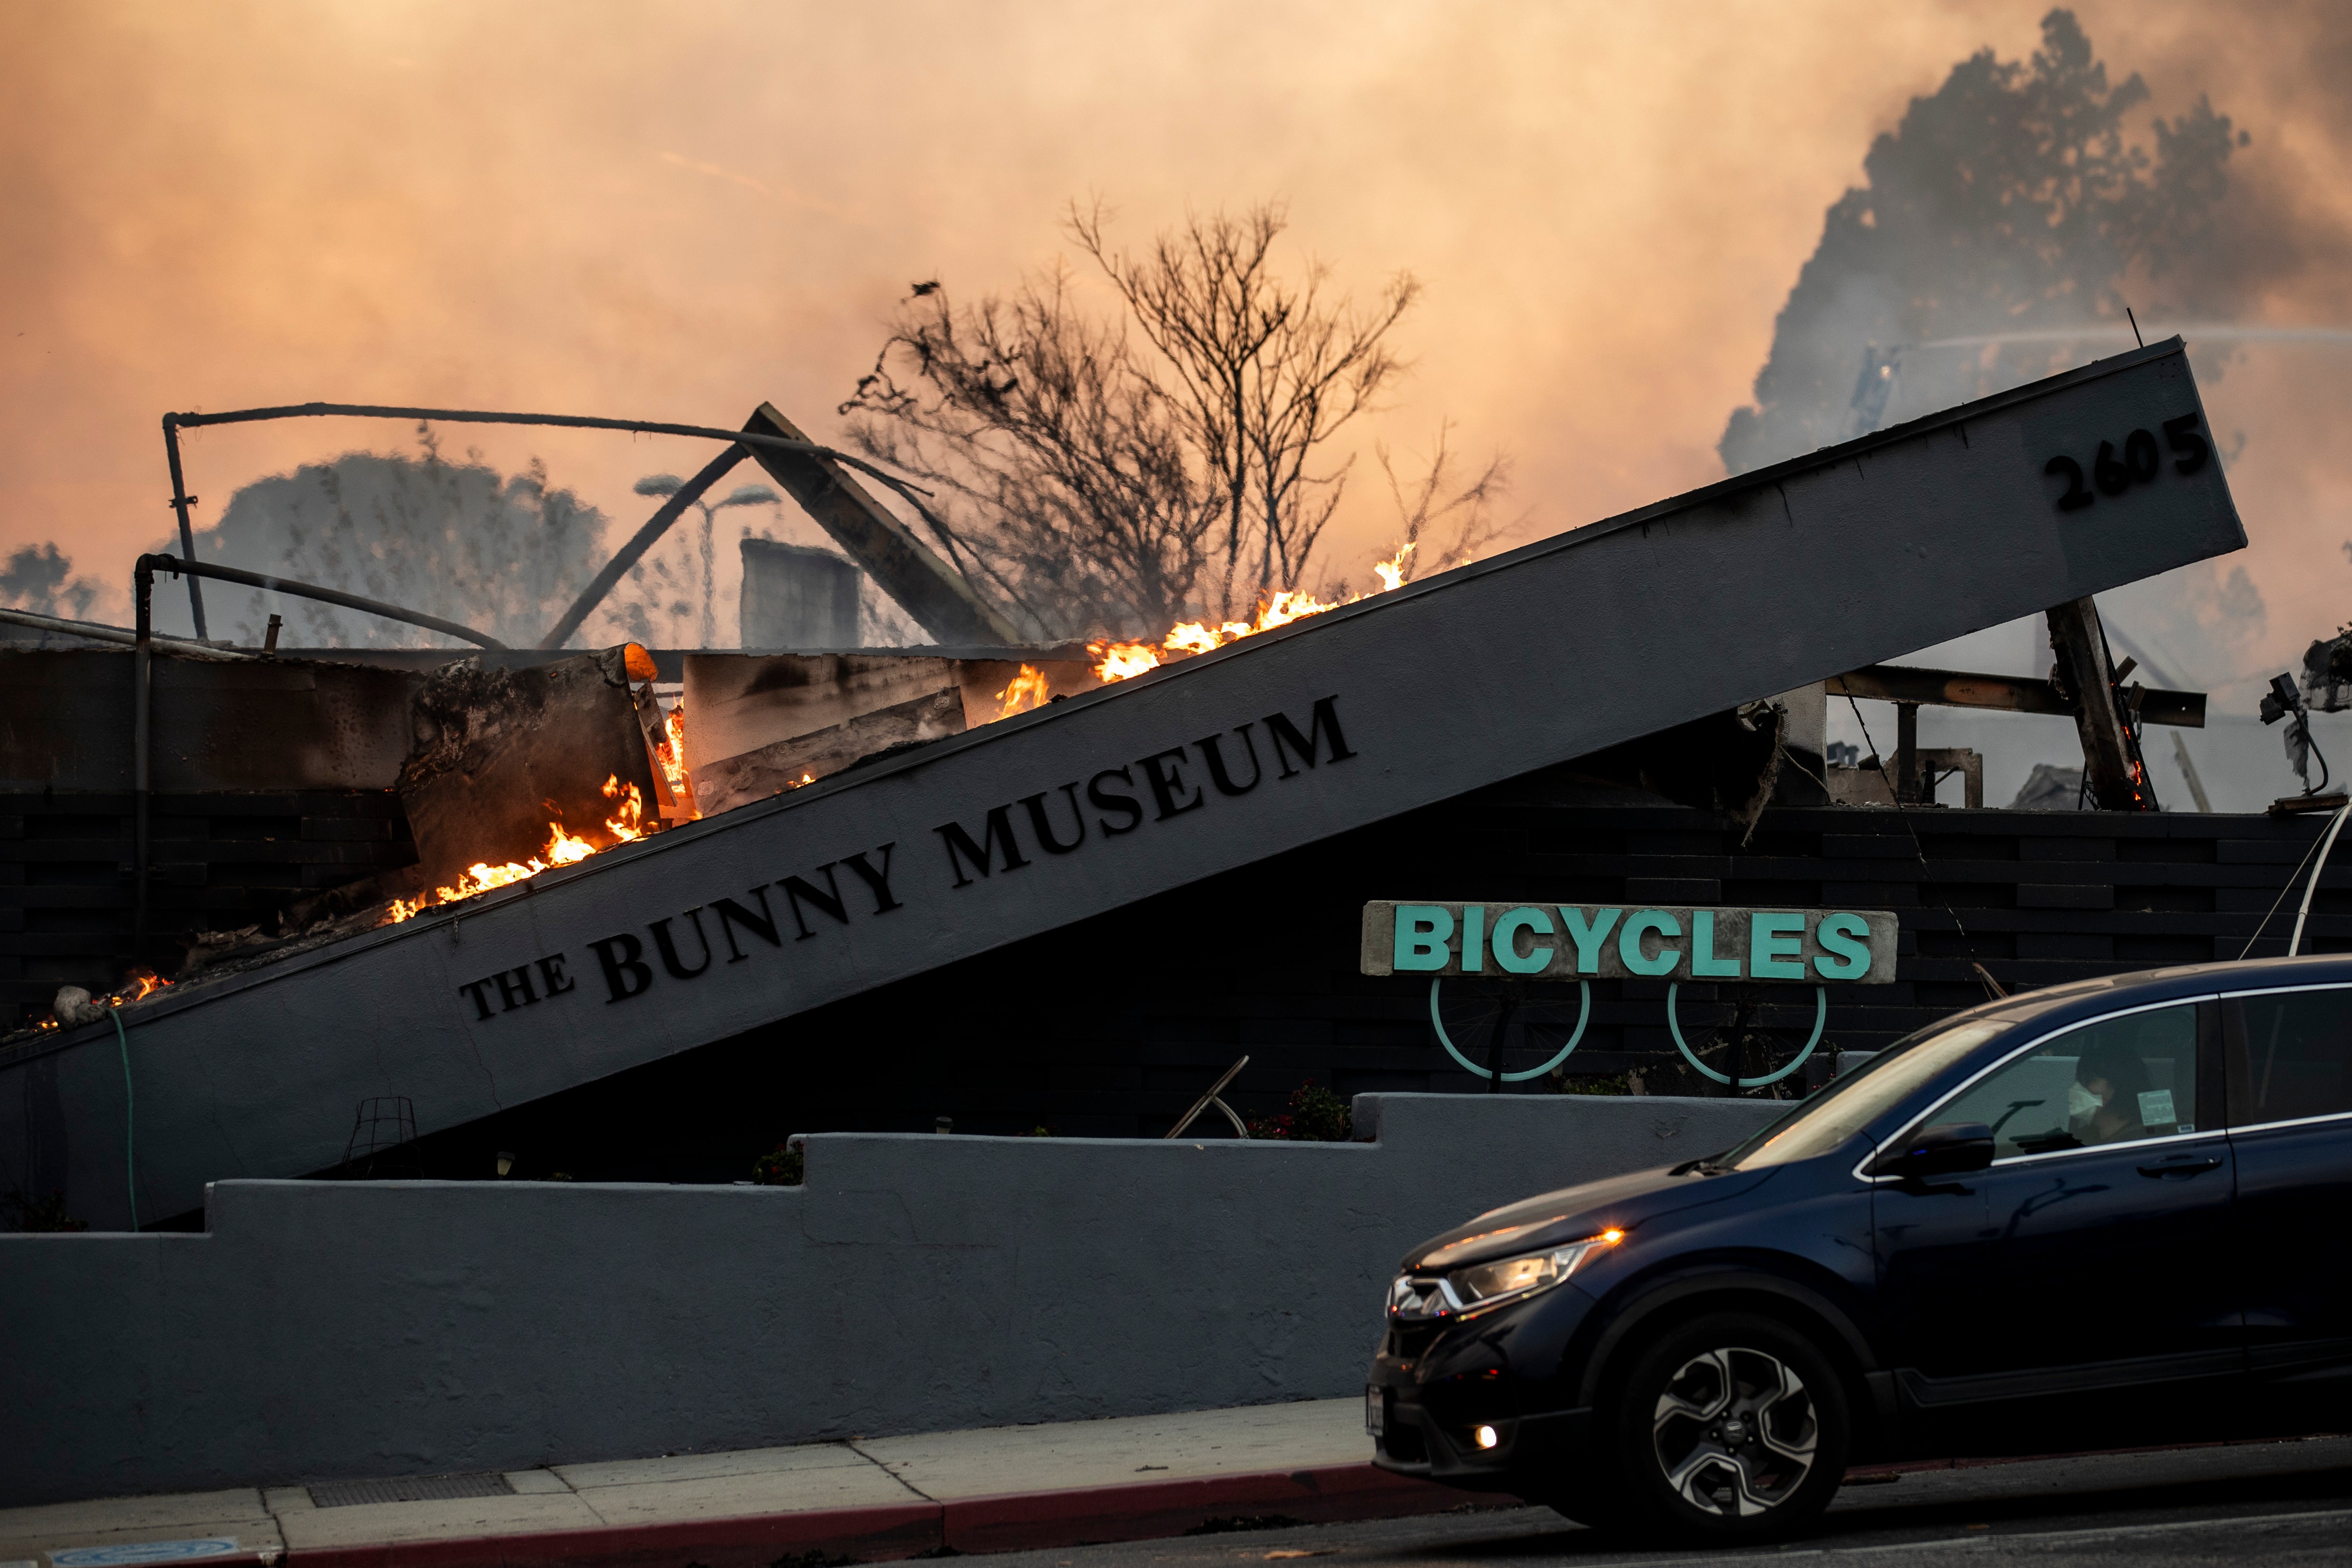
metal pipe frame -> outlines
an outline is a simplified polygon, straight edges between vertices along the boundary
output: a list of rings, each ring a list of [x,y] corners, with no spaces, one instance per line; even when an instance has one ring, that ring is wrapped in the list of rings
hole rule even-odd
[[[831,460],[861,471],[891,488],[939,531],[943,527],[920,498],[929,493],[856,455],[808,441],[751,432],[673,423],[585,416],[313,402],[302,404],[227,411],[215,413],[168,413],[162,419],[184,563],[195,560],[189,508],[197,499],[185,494],[177,432],[182,429],[305,417],[359,417],[586,429],[707,438],[728,441],[733,454],[718,458],[656,513],[603,570],[539,646],[558,649],[625,573],[667,530],[686,507],[756,446]],[[197,638],[208,635],[198,583],[188,582]]]
[[[163,570],[176,576],[215,579],[318,601],[423,627],[493,650],[506,651],[508,644],[461,624],[366,597],[235,568],[190,560],[166,554],[142,555],[134,566],[134,581],[140,580],[139,574]],[[147,639],[148,605],[141,601],[141,640]]]
[[[740,444],[730,445],[681,486],[615,554],[536,646],[542,650],[560,650],[587,617],[633,566],[703,494],[750,455]]]

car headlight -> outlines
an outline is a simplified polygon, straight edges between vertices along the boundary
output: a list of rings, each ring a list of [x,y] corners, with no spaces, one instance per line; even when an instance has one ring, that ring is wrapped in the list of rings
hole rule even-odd
[[[1390,1295],[1389,1316],[1400,1321],[1428,1321],[1458,1315],[1536,1293],[1566,1281],[1588,1257],[1622,1240],[1622,1231],[1612,1228],[1596,1237],[1538,1251],[1473,1265],[1439,1275],[1402,1275],[1393,1282]]]

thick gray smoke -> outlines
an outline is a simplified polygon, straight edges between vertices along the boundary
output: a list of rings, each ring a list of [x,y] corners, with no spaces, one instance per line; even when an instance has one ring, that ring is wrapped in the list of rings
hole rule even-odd
[[[1778,318],[1771,353],[1755,382],[1756,403],[1733,413],[1717,450],[1736,473],[2058,371],[2130,345],[2127,304],[2154,335],[2181,322],[2252,319],[2283,248],[2249,243],[2250,234],[2278,232],[2281,219],[2270,194],[2231,191],[2231,159],[2251,138],[2201,97],[2181,114],[2148,120],[2153,152],[2130,135],[2130,119],[2148,107],[2149,92],[2137,73],[2115,83],[2071,12],[2053,9],[2042,22],[2042,46],[2027,61],[2001,61],[1986,49],[1958,64],[1935,94],[1914,99],[1897,127],[1875,140],[1865,161],[1866,184],[1848,191],[1828,211],[1822,238]],[[2233,679],[2267,633],[2264,599],[2242,562],[2200,565],[2108,596],[2137,643],[2165,653],[2170,680],[2215,685]],[[2198,373],[2210,384],[2225,371],[2232,348],[2218,336],[2198,349]],[[2221,431],[2225,461],[2243,438]],[[2047,662],[2021,636],[2020,659]]]
[[[53,542],[22,547],[8,556],[0,570],[0,604],[37,613],[68,619],[84,619],[103,593],[102,586],[91,578],[71,576],[72,561]]]
[[[2131,346],[2130,306],[2150,341],[2186,325],[2200,380],[2210,388],[2262,337],[2334,342],[2342,333],[2261,329],[2283,282],[2310,269],[2314,256],[2343,255],[2340,235],[2242,152],[2252,139],[2200,96],[2166,118],[2136,72],[2114,81],[2072,13],[2054,9],[2042,22],[2042,46],[2025,61],[2001,61],[1988,48],[1957,64],[1935,93],[1914,99],[1895,128],[1874,140],[1864,162],[1866,180],[1829,208],[1820,242],[1784,305],[1752,404],[1732,413],[1717,450],[1736,474],[2084,363]],[[2245,558],[2200,564],[2101,596],[2116,653],[2139,658],[2146,680],[2217,692],[2216,729],[2194,739],[2211,794],[2223,809],[2246,809],[2291,786],[2265,739],[2261,766],[2230,776],[2248,741],[2227,726],[2252,727],[2250,696],[2271,643],[2268,609]],[[1939,714],[1929,743],[1990,744],[1988,778],[2018,777],[2032,760],[2070,761],[2063,727],[2031,741],[1986,722]],[[1928,662],[2038,675],[2051,660],[2038,619],[1930,653]],[[2168,804],[2186,804],[2186,779],[2172,777],[2169,748],[2152,755]],[[2246,436],[2226,424],[2213,432],[2222,458],[2235,467]]]
[[[1829,208],[1822,238],[1779,317],[1771,352],[1755,384],[1756,404],[1734,412],[1717,449],[1734,474],[1848,438],[1887,420],[1933,410],[2040,377],[2113,348],[2129,301],[2144,319],[2229,319],[2238,293],[2219,257],[2217,214],[2228,189],[2228,161],[2248,137],[2202,99],[2176,119],[2155,119],[2153,155],[2126,135],[2126,120],[2149,96],[2137,74],[2114,85],[2072,13],[2055,9],[2042,22],[2042,47],[2027,61],[2000,62],[1989,48],[1958,64],[1935,95],[1915,99],[1896,130],[1877,137],[1865,160],[1866,181]]]

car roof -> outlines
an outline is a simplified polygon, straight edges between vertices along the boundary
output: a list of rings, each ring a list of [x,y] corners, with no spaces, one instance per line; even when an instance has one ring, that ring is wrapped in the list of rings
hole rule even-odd
[[[2133,1007],[2221,992],[2305,985],[2352,984],[2352,955],[2330,954],[2214,962],[2158,968],[2071,982],[1990,1000],[1938,1021],[1938,1028],[1977,1018],[2060,1022],[2074,1015],[2088,1016]]]

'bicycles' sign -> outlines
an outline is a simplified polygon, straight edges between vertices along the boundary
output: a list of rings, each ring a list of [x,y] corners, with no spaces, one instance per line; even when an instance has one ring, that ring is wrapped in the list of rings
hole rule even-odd
[[[1572,980],[1642,978],[1676,982],[1894,983],[1899,924],[1894,912],[1759,908],[1374,901],[1364,905],[1360,970],[1366,975],[1417,974]]]

